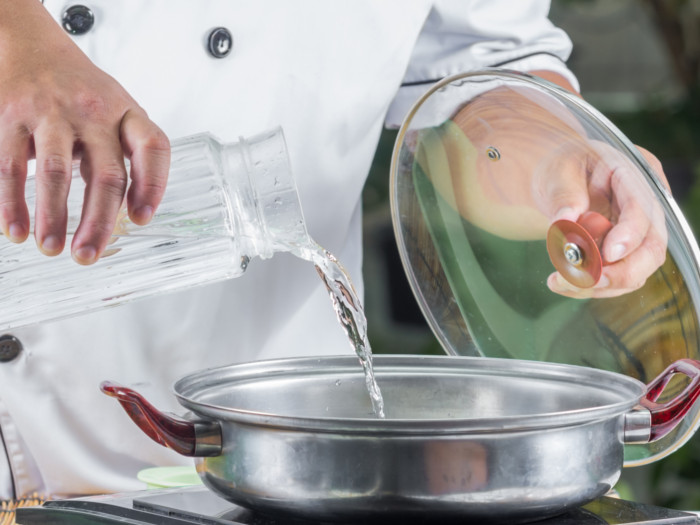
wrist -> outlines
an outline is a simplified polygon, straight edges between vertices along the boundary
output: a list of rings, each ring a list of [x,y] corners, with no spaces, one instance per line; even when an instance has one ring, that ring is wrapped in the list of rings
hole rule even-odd
[[[28,52],[39,53],[48,46],[54,47],[72,43],[70,39],[55,21],[39,0],[1,0],[0,5],[0,57],[11,58],[10,54],[16,53],[18,49]]]

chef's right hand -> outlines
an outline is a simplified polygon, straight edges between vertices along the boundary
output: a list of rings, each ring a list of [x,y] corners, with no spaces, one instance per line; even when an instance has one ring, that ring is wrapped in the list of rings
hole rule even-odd
[[[170,160],[169,140],[124,89],[111,77],[99,69],[87,58],[36,0],[3,0],[0,12],[0,82],[0,230],[13,242],[24,242],[29,235],[30,222],[24,194],[28,160],[36,157],[36,204],[34,234],[39,250],[48,255],[56,255],[63,250],[66,238],[67,210],[66,204],[74,159],[80,161],[80,174],[87,183],[81,219],[71,246],[72,257],[80,264],[90,264],[96,261],[108,243],[129,182],[123,158],[129,158],[131,183],[127,195],[128,217],[140,226],[150,220],[164,193]]]

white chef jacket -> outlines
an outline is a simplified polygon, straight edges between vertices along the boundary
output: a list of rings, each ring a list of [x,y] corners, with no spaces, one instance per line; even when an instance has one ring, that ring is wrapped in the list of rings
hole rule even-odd
[[[399,0],[301,1],[269,0],[250,2],[226,0],[80,0],[94,12],[95,24],[86,34],[71,37],[96,64],[117,79],[171,139],[207,130],[228,142],[282,125],[310,236],[338,257],[362,294],[360,196],[383,123],[398,125],[412,102],[435,81],[445,76],[490,65],[523,70],[550,69],[577,83],[564,64],[572,48],[568,37],[547,20],[548,0]],[[170,388],[177,378],[203,368],[244,361],[287,356],[344,354],[353,352],[332,310],[326,291],[311,264],[281,253],[268,260],[254,260],[240,278],[52,323],[12,331],[24,347],[18,358],[0,365],[0,427],[5,453],[0,449],[0,498],[18,497],[35,492],[56,496],[142,489],[135,475],[142,467],[192,463],[154,443],[129,420],[115,401],[99,392],[99,383],[108,378],[136,388],[161,409],[181,413]],[[207,34],[215,27],[226,27],[233,36],[233,50],[224,58],[213,58],[206,49]],[[70,1],[44,0],[44,6],[59,23]]]

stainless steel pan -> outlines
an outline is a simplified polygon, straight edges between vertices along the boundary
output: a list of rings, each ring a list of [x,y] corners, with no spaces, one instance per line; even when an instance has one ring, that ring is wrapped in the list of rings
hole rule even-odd
[[[471,518],[512,523],[551,516],[604,495],[617,482],[622,468],[624,443],[658,440],[683,417],[700,391],[700,363],[686,359],[675,364],[648,386],[620,374],[574,366],[487,358],[409,356],[375,356],[375,371],[384,396],[387,419],[374,417],[361,368],[353,356],[324,358],[302,358],[251,363],[201,371],[180,379],[174,386],[176,396],[194,418],[180,420],[160,413],[136,392],[112,383],[103,383],[103,391],[117,398],[143,431],[158,442],[194,458],[202,481],[212,490],[234,503],[264,512],[320,520],[381,520],[387,518]],[[677,372],[690,378],[680,395],[662,405],[656,401]]]

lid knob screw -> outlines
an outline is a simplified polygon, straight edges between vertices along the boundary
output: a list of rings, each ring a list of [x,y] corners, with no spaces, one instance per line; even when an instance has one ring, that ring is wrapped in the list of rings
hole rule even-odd
[[[587,211],[582,214],[576,222],[565,219],[556,220],[550,227],[547,234],[547,249],[551,262],[559,273],[569,282],[579,288],[592,288],[600,279],[605,265],[601,253],[602,245],[608,232],[612,229],[613,225],[608,218],[595,211]]]
[[[573,243],[568,242],[564,246],[564,254],[568,262],[573,265],[578,266],[583,263],[583,254],[579,246]]]

